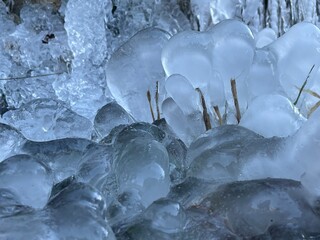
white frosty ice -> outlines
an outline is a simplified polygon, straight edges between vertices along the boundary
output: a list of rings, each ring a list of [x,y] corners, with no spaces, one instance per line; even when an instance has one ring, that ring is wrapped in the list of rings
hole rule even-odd
[[[246,78],[253,60],[254,52],[254,41],[253,36],[249,28],[239,21],[234,20],[230,20],[219,23],[206,32],[198,33],[199,32],[186,31],[172,37],[168,43],[164,48],[162,54],[162,63],[168,77],[173,74],[179,74],[187,78],[194,88],[200,88],[203,92],[206,99],[214,106],[224,107],[225,99],[229,100],[232,99],[230,81],[232,79],[237,79],[238,94],[243,107],[246,103],[247,93]]]
[[[240,125],[249,129],[265,137],[271,137],[275,136],[280,137],[287,137],[294,134],[301,126],[306,120],[299,112],[297,108],[292,104],[290,100],[283,96],[274,94],[272,95],[263,95],[254,99],[249,105],[248,108],[242,117],[240,123]]]
[[[312,66],[316,65],[311,73],[306,86],[306,89],[310,88],[314,83],[315,79],[319,78],[319,74],[318,70],[320,65],[320,30],[314,24],[303,22],[295,25],[285,34],[273,43],[266,47],[275,58],[274,69],[277,79],[281,85],[282,89],[293,102],[295,100],[299,92],[297,88],[301,88]]]

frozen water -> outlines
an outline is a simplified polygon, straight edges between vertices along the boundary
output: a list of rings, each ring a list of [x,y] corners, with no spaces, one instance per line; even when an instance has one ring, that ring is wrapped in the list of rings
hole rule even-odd
[[[228,182],[237,180],[241,172],[243,162],[239,161],[239,155],[251,148],[252,143],[257,142],[261,144],[261,137],[247,129],[243,128],[243,129],[236,126],[232,127],[221,127],[207,132],[206,134],[202,135],[195,141],[191,144],[187,154],[187,161],[189,164],[188,175],[202,179],[224,181]],[[227,133],[233,135],[231,139],[226,135]]]
[[[9,106],[13,108],[18,108],[27,103],[31,101],[36,99],[47,98],[55,99],[56,97],[53,87],[51,85],[55,78],[50,76],[44,78],[36,78],[26,79],[18,81],[13,80],[7,81],[4,87],[4,92]]]
[[[119,133],[114,142],[115,156],[113,165],[119,187],[120,192],[136,192],[140,198],[139,200],[146,208],[155,200],[162,197],[165,197],[169,191],[170,182],[169,173],[169,158],[168,153],[164,145],[159,142],[163,140],[165,136],[165,133],[155,126],[148,124],[134,124],[125,128]]]
[[[151,226],[155,229],[168,233],[176,233],[182,231],[186,224],[187,219],[186,218],[186,214],[184,210],[180,204],[171,200],[165,199],[161,199],[152,203],[143,213],[144,219],[151,221]]]
[[[26,155],[15,155],[5,160],[0,163],[0,188],[4,188],[7,189],[16,195],[18,199],[17,200],[23,205],[27,205],[36,208],[41,208],[45,206],[50,195],[51,189],[53,185],[53,179],[51,169],[42,162],[30,156]]]
[[[269,51],[265,49],[256,49],[252,65],[249,73],[247,83],[248,81],[248,89],[250,98],[252,98],[267,94],[273,94],[278,93],[283,95],[280,84],[276,77],[276,74],[274,70],[274,64],[275,60],[273,55]]]
[[[7,13],[6,11],[6,7],[4,2],[2,0],[0,3],[0,28],[1,30],[0,35],[0,39],[10,33],[14,31],[15,27],[15,25],[13,21]]]
[[[203,122],[202,114],[199,110],[192,113],[186,116],[173,99],[169,97],[163,101],[162,106],[162,110],[163,114],[169,125],[173,128],[175,133],[187,146],[198,136],[205,131],[205,126]]]
[[[92,144],[92,142],[86,139],[74,138],[68,138],[64,139],[61,139],[44,142],[35,142],[29,141],[25,143],[21,149],[22,152],[35,157],[41,160],[47,164],[53,170],[54,178],[55,183],[59,182],[71,176],[76,174],[79,169],[80,164],[86,159],[82,159],[82,156],[85,152],[88,145]]]
[[[156,120],[153,124],[157,126],[166,133],[167,137],[163,142],[168,152],[169,160],[170,176],[171,182],[172,184],[176,184],[178,183],[185,178],[186,170],[185,172],[186,167],[185,158],[186,158],[187,148],[183,141],[182,141],[178,138],[176,136],[169,125],[167,123],[165,119]]]
[[[320,228],[320,220],[319,216],[315,214],[314,210],[308,201],[308,194],[300,183],[292,180],[278,179],[262,179],[252,181],[236,182],[221,186],[217,191],[211,194],[206,198],[196,207],[207,213],[209,218],[216,217],[223,217],[227,225],[231,231],[242,237],[252,237],[256,235],[263,234],[270,226],[275,225],[290,224],[295,225],[310,233],[318,232]]]
[[[241,20],[256,32],[266,27],[270,27],[275,31],[278,36],[284,33],[293,25],[304,20],[310,22],[314,23],[318,22],[316,10],[317,9],[316,0],[305,1],[303,0],[294,0],[284,1],[280,0],[266,1],[244,0],[212,0],[210,3],[210,10],[213,24],[216,24],[221,21],[227,19],[236,19]]]
[[[126,112],[120,105],[115,102],[110,102],[98,110],[96,117],[95,115],[94,123],[94,127],[95,133],[97,136],[97,140],[100,140],[108,135],[114,127],[124,124],[130,124],[134,122],[134,120],[131,115]]]
[[[197,30],[203,31],[206,30],[211,23],[210,6],[210,4],[211,0],[191,0],[191,8],[194,16],[197,18],[198,28]]]
[[[107,14],[107,26],[108,40],[110,44],[108,49],[110,53],[114,52],[117,49],[125,42],[138,32],[149,27],[158,27],[172,34],[174,34],[183,30],[187,30],[191,28],[190,23],[186,17],[182,12],[178,4],[178,1],[172,0],[149,1],[137,0],[124,1],[120,0],[114,0],[112,3],[112,9]]]
[[[306,85],[306,89],[310,88],[313,84],[315,79],[320,77],[318,71],[320,64],[319,56],[320,38],[320,29],[310,23],[305,22],[299,23],[294,26],[284,35],[268,46],[268,50],[275,56],[274,70],[277,78],[281,85],[283,90],[292,101],[295,101],[299,92],[297,88],[301,88],[308,75],[309,72],[313,65],[315,66]],[[302,97],[301,101],[303,101]]]
[[[246,81],[249,70],[253,61],[254,53],[254,47],[255,45],[252,33],[248,27],[240,21],[229,20],[220,23],[210,29],[212,32],[215,43],[211,52],[211,56],[213,64],[212,68],[216,71],[219,77],[224,83],[227,101],[230,101],[232,98],[230,82],[231,79],[235,79],[237,84],[237,89],[239,101],[241,104],[240,106],[243,110],[246,106],[247,100],[247,86]]]
[[[69,47],[64,43],[67,39],[63,24],[63,19],[53,10],[51,6],[37,5],[29,4],[31,5],[24,5],[21,11],[21,17],[22,23],[16,27],[14,32],[13,32],[1,41],[0,48],[4,58],[2,62],[6,65],[1,67],[2,77],[13,78],[9,81],[4,81],[3,89],[10,107],[19,107],[24,103],[37,98],[56,98],[52,85],[55,77],[51,76],[35,76],[42,75],[51,74],[55,75],[62,72],[66,71],[68,59],[70,59],[70,54]],[[44,40],[48,35],[52,37],[46,41]],[[26,77],[34,77],[29,79],[23,79]]]
[[[102,0],[91,2],[80,0],[69,0],[67,4],[65,15],[65,26],[68,36],[68,43],[73,53],[74,60],[72,61],[73,67],[81,66],[83,63],[100,66],[106,57],[107,49],[107,43],[104,19],[107,11],[110,11],[111,6],[111,2]]]
[[[54,231],[54,226],[50,225],[51,219],[50,214],[46,211],[42,211],[32,212],[33,211],[25,213],[19,214],[4,218],[1,218],[0,231],[0,238],[5,239],[13,239],[18,240],[31,239],[40,240],[45,239],[56,240],[61,239],[57,234],[55,230]]]
[[[121,155],[115,159],[115,169],[120,191],[123,192],[137,191],[141,198],[140,200],[144,206],[148,206],[156,199],[166,196],[169,191],[170,180],[169,177],[169,160],[167,151],[163,145],[156,141],[137,137],[133,142],[128,142],[125,149],[121,151]]]
[[[0,123],[0,162],[7,158],[11,155],[13,155],[18,152],[19,152],[20,147],[24,144],[26,140],[22,134],[14,128],[8,125]]]
[[[61,100],[68,102],[73,110],[81,115],[93,120],[97,110],[110,101],[108,97],[109,93],[106,84],[104,67],[107,54],[107,46],[108,42],[106,37],[105,16],[107,12],[111,9],[111,1],[100,1],[90,2],[79,0],[72,0],[67,3],[65,14],[65,27],[68,38],[68,44],[73,54],[71,74],[61,76],[54,82],[54,86],[56,93]]]
[[[224,96],[223,92],[217,90],[222,88],[223,84],[220,79],[215,77],[212,67],[212,61],[211,56],[213,41],[210,32],[203,32],[201,33],[189,31],[185,31],[173,36],[165,46],[162,52],[162,64],[167,76],[175,74],[180,74],[189,80],[193,88],[200,88],[205,94],[206,97],[208,82],[214,82],[211,90],[216,90],[210,94],[214,95],[215,105],[224,104]]]
[[[206,132],[197,138],[190,146],[188,150],[187,157],[187,161],[188,167],[192,162],[196,162],[198,158],[201,158],[201,155],[208,151],[209,156],[210,156],[209,152],[216,149],[217,150],[229,144],[235,148],[240,147],[239,144],[245,144],[244,142],[247,140],[256,141],[263,138],[261,136],[243,127],[235,125],[227,125],[218,127]]]
[[[195,90],[194,88],[186,78],[181,75],[177,74],[175,74],[170,76],[166,79],[165,86],[166,90],[168,94],[177,104],[181,109],[185,115],[187,115],[191,114],[199,109],[199,98],[198,94]]]
[[[164,48],[162,54],[162,63],[168,77],[173,74],[180,74],[188,79],[194,88],[200,88],[203,92],[205,97],[212,107],[218,105],[221,109],[225,104],[225,94],[228,100],[232,100],[230,81],[232,79],[236,79],[239,99],[244,108],[247,100],[246,85],[246,78],[253,60],[254,52],[254,41],[253,36],[249,28],[239,21],[231,20],[217,24],[208,31],[200,33],[188,31],[183,32],[172,37],[168,43]]]
[[[286,141],[286,145],[285,149],[282,154],[292,159],[296,164],[299,168],[299,172],[298,178],[301,177],[301,180],[304,186],[312,192],[320,196],[320,185],[318,184],[320,175],[320,169],[317,163],[319,158],[319,122],[320,110],[318,109],[299,130],[298,132]]]
[[[183,182],[172,187],[167,197],[174,200],[174,201],[178,201],[184,208],[187,208],[193,205],[196,205],[202,201],[209,193],[214,192],[221,183],[221,182],[214,180],[215,181],[210,180],[202,179],[191,177],[187,177]]]
[[[265,28],[258,32],[255,36],[256,48],[262,48],[270,44],[276,40],[277,38],[277,36],[273,29],[269,28]]]
[[[14,215],[17,215],[23,213],[27,213],[33,211],[33,208],[21,204],[18,197],[13,193],[9,190],[5,188],[1,188],[0,191],[0,218],[7,217]]]
[[[102,239],[111,240],[115,239],[114,235],[107,221],[103,217],[106,207],[104,199],[101,194],[91,187],[82,183],[71,183],[54,196],[53,196],[47,206],[52,215],[52,225],[57,226],[56,232],[60,239]]]
[[[97,189],[105,196],[107,204],[109,203],[116,194],[118,189],[115,179],[114,172],[112,171],[113,155],[113,149],[111,146],[94,144],[87,145],[87,147],[81,159],[82,164],[79,166],[79,170],[77,174],[77,180],[85,183],[89,184]]]
[[[210,3],[210,10],[213,24],[216,24],[223,20],[228,19],[238,19],[249,25],[254,25],[252,26],[258,27],[259,18],[258,9],[262,3],[258,1],[250,0],[212,0]]]
[[[286,137],[294,134],[301,126],[306,120],[299,112],[297,108],[290,102],[290,100],[280,95],[263,95],[256,98],[250,103],[248,108],[242,117],[240,125],[249,129],[265,137],[271,137],[275,136],[280,137]]]
[[[37,99],[22,105],[19,109],[6,112],[3,116],[1,122],[11,125],[20,131],[28,139],[36,141],[43,141],[56,139],[70,137],[76,137],[89,138],[91,137],[92,125],[90,121],[68,109],[63,102],[50,99]]]
[[[187,223],[187,219],[185,211],[181,205],[177,202],[167,199],[161,199],[152,203],[142,214],[141,218],[138,220],[123,233],[120,234],[120,239],[143,239],[147,236],[152,239],[177,239],[177,236],[179,236]]]
[[[140,121],[152,122],[147,96],[148,89],[152,93],[152,98],[155,96],[156,82],[159,81],[161,90],[161,85],[164,78],[164,72],[162,68],[160,58],[162,49],[164,45],[168,40],[170,36],[167,32],[154,28],[150,28],[139,32],[117,50],[110,59],[107,66],[107,76],[108,86],[112,94],[118,103],[136,119]]]
[[[310,23],[317,23],[320,6],[316,1],[292,0],[255,1],[251,0],[159,0],[153,1],[131,0],[101,0],[89,3],[83,0],[4,0],[9,7],[0,2],[0,77],[12,80],[0,80],[0,239],[115,239],[110,226],[118,239],[253,239],[316,238],[320,237],[319,190],[319,110],[314,112],[308,120],[304,118],[318,99],[309,89],[318,92],[320,84],[316,80],[319,74],[319,29]],[[205,131],[198,87],[202,91],[213,128],[218,125],[215,106],[219,106],[223,124],[237,124],[230,86],[230,78],[235,78],[242,117],[240,124],[244,126],[227,125]],[[297,106],[292,105],[313,64],[314,66]],[[148,99],[158,119],[152,124],[148,124],[152,121]],[[306,21],[288,30],[290,26],[302,20]],[[190,28],[200,31],[177,33]],[[156,97],[159,92],[159,101],[156,107]],[[239,19],[220,22],[227,18]]]

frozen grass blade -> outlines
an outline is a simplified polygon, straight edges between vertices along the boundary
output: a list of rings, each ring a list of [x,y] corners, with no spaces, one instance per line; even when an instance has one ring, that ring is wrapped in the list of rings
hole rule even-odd
[[[16,77],[4,78],[0,78],[0,81],[17,80],[21,80],[31,78],[45,77],[50,76],[63,74],[65,72],[59,72],[57,73],[44,74],[33,76],[26,76]]]
[[[218,106],[215,106],[213,107],[215,112],[217,116],[219,121],[219,125],[221,126],[223,122],[221,114]]]
[[[297,105],[298,102],[302,92],[304,89],[304,88],[306,85],[311,73],[313,70],[315,66],[316,65],[313,65],[310,70],[307,76],[307,77],[299,91],[299,93],[296,99],[293,104],[296,105]]]
[[[237,122],[240,123],[241,118],[241,114],[239,104],[237,92],[236,83],[235,79],[231,79],[231,88],[234,101],[235,109],[236,107],[236,114]]]
[[[201,92],[200,88],[196,88],[196,91],[198,91],[200,95],[201,103],[203,110],[203,119],[205,126],[206,130],[210,130],[212,128],[210,120],[210,117],[208,113],[206,104],[202,91]]]
[[[156,104],[157,116],[157,120],[160,120],[161,116],[160,114],[159,103],[159,83],[160,82],[156,81],[156,87],[155,100]]]
[[[155,118],[152,106],[151,99],[151,94],[149,90],[147,92],[147,97],[149,104],[150,110],[152,117],[153,123],[155,120]]]
[[[302,91],[307,93],[315,97],[320,99],[320,95],[317,93],[309,89],[303,89]],[[300,90],[302,90],[300,88],[296,86],[297,89]]]
[[[314,111],[320,106],[320,101],[319,101],[309,110],[308,115],[308,119]]]

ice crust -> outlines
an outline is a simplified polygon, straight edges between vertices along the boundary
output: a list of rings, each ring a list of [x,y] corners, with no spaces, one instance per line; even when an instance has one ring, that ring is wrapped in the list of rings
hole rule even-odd
[[[99,0],[95,1],[75,0],[44,0],[20,1],[0,1],[0,239],[240,239],[316,239],[320,238],[319,184],[320,178],[319,155],[319,127],[320,109],[316,109],[319,99],[320,34],[318,18],[319,6],[316,0],[265,1],[241,0],[165,0],[145,1]],[[238,123],[230,79],[235,79],[241,117]],[[211,128],[204,124],[204,116],[209,117]],[[299,90],[307,79],[304,89],[298,99]],[[217,106],[220,110],[221,120],[217,114]]]

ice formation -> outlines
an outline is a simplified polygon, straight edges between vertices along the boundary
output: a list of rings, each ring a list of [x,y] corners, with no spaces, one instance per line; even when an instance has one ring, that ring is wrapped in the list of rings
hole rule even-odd
[[[319,147],[320,89],[319,78],[320,56],[319,3],[315,0],[280,0],[264,1],[242,0],[157,0],[153,1],[131,0],[99,0],[95,1],[75,0],[5,0],[0,3],[0,239],[262,239],[318,239],[320,235],[320,215],[319,208],[320,186]]]

